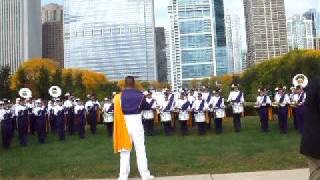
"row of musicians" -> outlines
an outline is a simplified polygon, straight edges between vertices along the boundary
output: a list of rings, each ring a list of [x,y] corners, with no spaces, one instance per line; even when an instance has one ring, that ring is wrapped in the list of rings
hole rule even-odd
[[[71,103],[67,101],[63,102],[59,99],[56,99],[55,102],[49,102],[47,106],[41,100],[37,100],[31,104],[31,102],[22,101],[21,99],[17,99],[16,104],[12,105],[6,100],[0,102],[0,117],[2,140],[2,144],[4,148],[9,148],[16,129],[18,132],[19,141],[22,146],[26,146],[28,143],[28,137],[29,133],[33,135],[36,133],[38,137],[39,143],[44,144],[49,130],[53,133],[58,135],[59,140],[65,140],[65,136],[66,130],[71,135],[75,133],[78,133],[81,139],[85,137],[85,129],[87,122],[93,135],[96,133],[96,128],[98,116],[98,112],[100,105],[98,102],[88,101],[84,104],[78,99]]]

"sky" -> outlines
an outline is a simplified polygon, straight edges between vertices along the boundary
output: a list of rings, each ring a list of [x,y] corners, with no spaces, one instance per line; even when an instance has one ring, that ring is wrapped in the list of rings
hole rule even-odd
[[[295,14],[302,14],[306,11],[311,8],[316,8],[320,11],[320,1],[318,0],[285,0],[286,10],[287,16],[291,16]],[[168,11],[167,8],[169,4],[170,0],[154,0],[155,2],[155,14],[156,26],[160,26],[169,27]],[[230,13],[238,14],[242,20],[243,21],[244,21],[243,8],[242,0],[224,0],[225,5],[225,9],[228,9]],[[42,0],[42,4],[53,3],[63,4],[63,0]]]

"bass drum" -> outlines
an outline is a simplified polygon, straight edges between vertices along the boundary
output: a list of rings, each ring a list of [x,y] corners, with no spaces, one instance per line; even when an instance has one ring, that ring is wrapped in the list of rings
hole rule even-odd
[[[143,119],[147,120],[151,120],[154,119],[154,114],[153,110],[144,110],[143,112],[142,110],[142,115]]]
[[[179,113],[179,121],[185,121],[189,120],[189,113],[186,111],[182,111],[180,112]]]
[[[114,117],[113,113],[104,113],[103,116],[103,122],[106,123],[112,123],[114,121]]]
[[[161,122],[170,122],[172,120],[171,116],[171,112],[162,112],[161,115]]]
[[[206,113],[202,112],[200,113],[196,113],[195,116],[195,122],[199,123],[204,122],[206,121],[205,114]]]
[[[218,118],[223,118],[227,115],[226,114],[224,109],[216,109],[215,112],[215,117]]]
[[[244,112],[244,108],[242,104],[237,103],[232,105],[234,115],[235,114],[240,114]]]

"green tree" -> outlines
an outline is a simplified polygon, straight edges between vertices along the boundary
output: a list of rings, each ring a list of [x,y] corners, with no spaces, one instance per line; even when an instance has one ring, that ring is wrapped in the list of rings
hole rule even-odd
[[[37,80],[36,81],[37,84],[36,85],[39,97],[43,99],[49,99],[48,89],[50,88],[50,74],[48,69],[43,66],[39,68],[39,76]]]
[[[11,98],[10,83],[10,67],[8,66],[2,66],[0,69],[0,98]]]
[[[62,88],[64,92],[73,92],[73,77],[71,72],[66,72],[66,73],[62,78]]]
[[[73,87],[73,95],[76,97],[83,99],[85,99],[86,95],[86,88],[84,84],[83,85],[83,81],[82,74],[80,73],[76,75],[74,80]]]
[[[62,85],[62,70],[59,68],[58,67],[52,77],[51,85],[53,86],[57,86],[61,87]]]

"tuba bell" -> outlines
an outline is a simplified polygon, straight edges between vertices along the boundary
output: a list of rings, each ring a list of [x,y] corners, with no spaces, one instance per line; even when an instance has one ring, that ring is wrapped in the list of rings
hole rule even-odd
[[[57,98],[61,96],[62,92],[61,88],[57,86],[52,86],[51,88],[50,86],[49,92],[50,96],[54,98]]]
[[[303,74],[296,74],[298,75],[294,76],[293,81],[292,79],[294,87],[301,86],[303,88],[305,88],[308,84],[308,80],[307,76],[306,76]]]
[[[19,96],[22,98],[27,99],[32,98],[32,91],[28,88],[21,88],[19,91]]]

